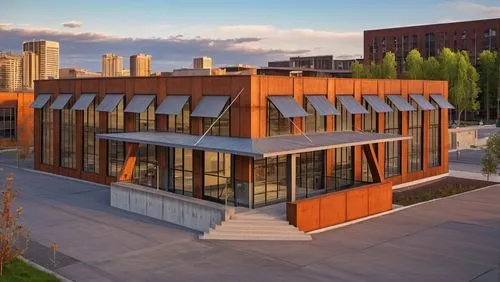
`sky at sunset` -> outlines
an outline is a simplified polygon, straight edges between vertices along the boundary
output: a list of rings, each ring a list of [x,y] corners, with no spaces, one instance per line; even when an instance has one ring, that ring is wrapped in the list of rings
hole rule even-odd
[[[190,67],[192,57],[206,55],[212,57],[215,65],[223,65],[241,63],[259,66],[266,65],[267,61],[295,56],[330,54],[339,57],[360,57],[362,53],[363,30],[410,25],[500,17],[500,2],[491,0],[447,1],[434,0],[406,1],[381,0],[377,1],[296,0],[280,1],[276,0],[232,1],[210,0],[157,1],[153,0],[131,1],[64,1],[46,0],[42,1],[0,0],[2,12],[0,19],[0,50],[21,52],[21,42],[36,39],[57,40],[61,45],[61,67],[77,66],[100,72],[100,56],[110,51],[124,57],[124,64],[128,67],[128,56],[141,52],[153,55],[153,71],[166,71],[182,67]]]

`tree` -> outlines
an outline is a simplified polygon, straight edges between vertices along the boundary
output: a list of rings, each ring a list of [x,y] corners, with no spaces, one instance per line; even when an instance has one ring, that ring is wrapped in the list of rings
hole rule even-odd
[[[394,53],[393,53],[389,51],[385,53],[384,57],[379,67],[379,71],[378,76],[377,78],[386,79],[393,79],[397,77],[397,65]]]
[[[485,105],[486,115],[486,119],[489,120],[491,119],[490,113],[491,105],[496,105],[496,92],[498,87],[499,79],[498,74],[499,68],[497,62],[497,53],[486,50],[480,53],[478,69],[480,78],[481,99]]]
[[[456,66],[457,62],[456,58],[456,54],[448,48],[443,48],[445,49],[442,49],[438,56],[438,60],[440,65],[440,70],[441,78],[449,82],[449,89],[451,89],[454,83],[454,79],[456,76]]]
[[[429,57],[428,59],[423,62],[423,79],[430,80],[441,80],[442,76],[440,72],[440,64],[438,60],[434,57]]]
[[[351,67],[352,75],[353,78],[364,78],[365,76],[365,71],[363,65],[357,61],[353,63]]]
[[[417,49],[412,49],[408,54],[405,60],[405,77],[408,79],[422,79],[423,77],[423,63],[424,61],[420,53]]]
[[[475,111],[479,108],[479,104],[477,100],[477,96],[479,91],[477,84],[479,78],[476,69],[471,64],[468,58],[468,54],[464,51],[455,54],[456,61],[456,68],[455,77],[451,77],[452,84],[449,90],[449,96],[451,103],[456,107],[456,114],[457,124],[460,125],[461,114],[465,111]]]
[[[482,174],[486,176],[488,181],[491,174],[496,174],[497,169],[498,161],[490,152],[487,152],[483,157],[481,161],[482,163]]]
[[[13,206],[16,196],[13,186],[13,182],[14,178],[11,172],[6,179],[2,193],[2,202],[0,218],[0,277],[3,273],[3,267],[19,256],[26,250],[29,234],[28,230],[23,226],[19,224],[19,219],[22,213],[22,208],[18,207],[13,212]],[[25,244],[22,245],[22,239],[24,239]]]

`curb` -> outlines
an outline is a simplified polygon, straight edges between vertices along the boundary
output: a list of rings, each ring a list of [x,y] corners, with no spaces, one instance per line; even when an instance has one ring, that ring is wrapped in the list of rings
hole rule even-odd
[[[27,259],[21,256],[18,256],[18,259],[39,270],[46,273],[50,274],[54,276],[61,281],[66,282],[75,282],[53,271],[46,268]]]
[[[453,195],[447,197],[437,198],[407,206],[401,206],[401,207],[384,212],[366,217],[351,221],[336,225],[308,232],[306,234],[316,234],[340,228],[368,220],[386,215],[402,211],[411,208],[441,200],[449,199],[463,195],[488,189],[493,188],[500,186],[500,183],[492,185],[473,190]]]
[[[98,186],[100,187],[109,189],[110,187],[109,185],[105,185],[88,181],[80,179],[68,177],[64,176],[37,170],[19,167],[12,165],[8,164],[4,164],[0,162],[0,166],[8,167],[9,168],[22,170],[28,172],[40,174],[50,176],[56,177],[67,180],[76,182]]]

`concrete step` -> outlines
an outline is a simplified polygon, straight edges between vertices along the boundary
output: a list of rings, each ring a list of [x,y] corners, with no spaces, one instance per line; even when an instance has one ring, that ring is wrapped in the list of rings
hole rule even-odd
[[[204,234],[199,237],[200,239],[221,240],[246,240],[244,241],[251,240],[258,240],[281,241],[308,241],[313,240],[311,236],[307,234],[284,234],[274,235],[258,234],[260,235],[252,234],[241,234],[237,235],[227,234]]]
[[[305,234],[305,233],[296,229],[250,229],[230,228],[215,228],[217,229],[212,229],[207,233],[214,234],[243,234],[241,235],[248,234]]]
[[[232,216],[231,215],[231,219],[255,219],[274,220],[285,220],[285,218],[286,217],[282,216],[281,217],[262,214],[237,214]]]
[[[274,227],[264,226],[249,226],[233,225],[229,224],[227,225],[223,225],[225,226],[218,225],[211,229],[212,230],[238,230],[242,232],[249,231],[265,231],[269,230],[290,231],[295,231],[293,232],[299,231],[298,229],[291,225],[287,226],[283,225],[278,227],[278,226]]]
[[[231,224],[234,224],[257,225],[275,226],[280,225],[289,225],[289,222],[285,221],[275,220],[267,220],[249,219],[230,219],[230,220],[222,222],[222,225],[225,225],[231,222]]]

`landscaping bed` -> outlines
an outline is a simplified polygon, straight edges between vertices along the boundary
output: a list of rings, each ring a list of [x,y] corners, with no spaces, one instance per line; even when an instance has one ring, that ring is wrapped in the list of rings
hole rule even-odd
[[[15,260],[10,263],[4,267],[3,271],[3,275],[4,276],[0,277],[0,282],[56,282],[61,281],[52,275],[45,272],[39,270],[20,260]]]
[[[404,188],[393,192],[393,203],[399,205],[406,206],[435,199],[462,193],[484,187],[496,184],[498,183],[484,181],[458,178],[454,177],[447,177],[428,183]]]

